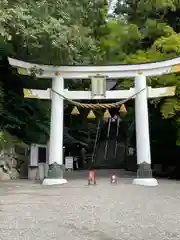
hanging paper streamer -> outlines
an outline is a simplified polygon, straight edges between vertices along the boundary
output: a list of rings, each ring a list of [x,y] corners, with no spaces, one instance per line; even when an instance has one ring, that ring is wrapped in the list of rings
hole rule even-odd
[[[124,104],[122,104],[119,111],[121,116],[124,116],[128,113],[127,112],[126,108]]]
[[[75,106],[72,111],[71,114],[72,115],[79,115],[80,113],[77,107]]]
[[[114,153],[114,157],[116,160],[117,151],[118,143],[119,129],[120,121],[120,117],[119,119],[116,115],[117,119],[117,123],[116,134],[116,141]]]
[[[87,118],[90,119],[95,119],[96,117],[93,111],[91,110],[90,110],[88,115]]]
[[[116,122],[117,118],[117,115],[114,115],[113,119],[112,117],[112,122]]]
[[[110,117],[109,119],[108,122],[109,120],[108,127],[107,138],[105,146],[104,159],[107,160],[107,156],[108,146],[108,142],[110,134],[111,126],[112,119]]]
[[[107,109],[104,114],[104,119],[108,119],[112,117],[111,116],[108,109]]]

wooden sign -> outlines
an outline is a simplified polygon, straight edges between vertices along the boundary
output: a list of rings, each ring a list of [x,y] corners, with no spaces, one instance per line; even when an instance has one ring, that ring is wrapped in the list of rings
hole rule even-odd
[[[73,157],[69,156],[67,157],[65,157],[65,168],[68,170],[73,170]]]
[[[96,96],[104,97],[106,92],[106,78],[105,76],[97,75],[96,76],[92,76],[91,79],[91,90],[92,98],[94,98]]]

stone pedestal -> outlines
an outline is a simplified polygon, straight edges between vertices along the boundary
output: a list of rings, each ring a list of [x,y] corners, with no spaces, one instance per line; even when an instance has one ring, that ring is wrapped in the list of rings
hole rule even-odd
[[[62,184],[67,183],[67,180],[63,178],[64,168],[64,166],[62,165],[60,165],[55,162],[56,163],[54,163],[50,165],[49,164],[48,177],[43,180],[43,185],[51,185]]]

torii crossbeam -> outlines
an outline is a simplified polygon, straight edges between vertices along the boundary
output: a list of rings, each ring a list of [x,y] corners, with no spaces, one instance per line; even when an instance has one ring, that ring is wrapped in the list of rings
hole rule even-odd
[[[51,116],[50,143],[49,158],[49,177],[43,181],[44,184],[60,184],[68,182],[63,177],[63,127],[63,96],[72,99],[126,99],[135,94],[138,93],[135,97],[135,108],[136,130],[137,161],[138,169],[137,179],[132,180],[134,184],[150,186],[155,186],[159,184],[156,179],[152,177],[149,131],[148,108],[147,99],[151,98],[171,96],[175,96],[175,87],[155,88],[147,87],[146,80],[146,76],[156,76],[166,74],[180,72],[180,58],[159,62],[130,65],[95,66],[53,66],[33,64],[9,58],[9,65],[18,69],[19,74],[30,75],[33,73],[40,78],[52,78],[52,88],[61,95],[59,95],[49,89],[47,90],[30,90],[29,98],[52,99]],[[105,91],[104,96],[103,94],[92,96],[91,91],[69,91],[64,88],[64,79],[93,79],[96,75],[101,76],[106,79],[113,79],[135,77],[135,87],[128,90]]]

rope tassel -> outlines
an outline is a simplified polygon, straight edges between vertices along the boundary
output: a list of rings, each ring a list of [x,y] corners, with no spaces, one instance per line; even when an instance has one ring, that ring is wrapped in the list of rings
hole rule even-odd
[[[108,119],[112,117],[111,116],[108,109],[107,108],[104,114],[104,119]]]
[[[80,113],[77,107],[78,106],[75,106],[72,111],[71,114],[72,115],[79,115]]]
[[[89,119],[95,119],[96,117],[93,111],[94,110],[90,110],[87,117]]]
[[[122,104],[119,110],[120,113],[127,113],[127,111],[125,105],[126,104]]]

